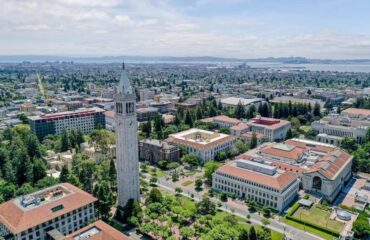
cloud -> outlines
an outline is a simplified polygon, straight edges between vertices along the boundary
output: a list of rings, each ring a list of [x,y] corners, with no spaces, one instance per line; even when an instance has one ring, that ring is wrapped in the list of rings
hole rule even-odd
[[[55,0],[51,1],[39,0],[0,0],[0,54],[67,54],[80,55],[88,54],[97,55],[146,55],[199,56],[208,55],[234,57],[300,56],[326,58],[362,58],[370,56],[370,35],[335,31],[324,31],[320,28],[296,31],[272,31],[279,28],[257,15],[245,15],[207,17],[193,16],[184,11],[169,0]],[[221,0],[207,0],[194,3],[200,5],[222,4]],[[234,0],[230,4],[239,2]]]

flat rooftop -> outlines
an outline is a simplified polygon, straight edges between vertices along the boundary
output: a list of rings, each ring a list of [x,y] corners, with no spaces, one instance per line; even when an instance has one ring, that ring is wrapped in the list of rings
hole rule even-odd
[[[273,175],[266,174],[262,172],[252,170],[247,168],[239,167],[237,163],[242,160],[235,160],[217,169],[216,173],[219,173],[228,175],[246,180],[263,185],[267,187],[271,187],[279,190],[283,189],[289,185],[293,182],[297,180],[297,176],[293,173],[282,171],[278,171]],[[260,167],[269,168],[273,167],[263,164],[257,163],[253,161],[247,161],[252,164]]]
[[[231,105],[235,105],[235,106],[239,104],[239,102],[243,105],[249,105],[255,103],[264,101],[264,99],[260,98],[253,98],[249,99],[245,98],[231,97],[227,97],[229,98],[225,98],[221,99],[221,103],[224,104]]]
[[[93,107],[91,108],[82,108],[72,111],[68,111],[55,113],[49,114],[45,114],[38,116],[30,116],[29,119],[32,120],[54,120],[68,116],[87,115],[101,112],[105,112],[106,111],[102,109],[97,107]]]

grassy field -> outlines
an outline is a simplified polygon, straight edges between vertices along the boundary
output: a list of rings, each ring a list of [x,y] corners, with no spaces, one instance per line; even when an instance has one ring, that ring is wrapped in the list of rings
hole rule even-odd
[[[297,218],[302,219],[308,222],[322,226],[335,231],[339,232],[343,229],[344,225],[344,223],[338,221],[332,220],[330,218],[331,211],[327,211],[316,207],[313,207],[309,209],[300,207],[294,214],[293,216]]]
[[[281,218],[283,222],[284,222],[290,225],[299,229],[304,230],[306,231],[314,234],[325,239],[331,240],[332,238],[333,240],[333,236],[327,233],[323,232],[319,230],[308,226],[304,226],[303,224],[295,222],[295,221],[290,220],[283,218]]]
[[[184,182],[180,185],[185,187],[188,186],[194,182],[192,180],[188,180]]]

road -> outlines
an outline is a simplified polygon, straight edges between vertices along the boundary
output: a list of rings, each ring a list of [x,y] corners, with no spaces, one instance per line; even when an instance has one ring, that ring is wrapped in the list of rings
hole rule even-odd
[[[323,238],[317,236],[310,233],[293,227],[284,223],[271,218],[267,227],[275,231],[285,234],[286,239],[313,240],[322,240]],[[228,202],[221,202],[222,206],[218,209],[229,212],[235,215],[246,219],[246,217],[249,213],[250,217],[250,220],[253,224],[264,225],[261,221],[264,218],[256,213],[250,213],[246,207],[240,204],[240,208],[235,201],[232,205]],[[176,186],[170,182],[166,181],[165,177],[161,177],[157,183],[157,186],[163,189],[172,193],[175,193]],[[182,193],[183,196],[189,197],[193,194],[194,195],[193,199],[199,202],[202,196],[198,193],[194,191],[185,190]],[[212,201],[216,203],[221,201],[215,198],[211,198]],[[150,176],[149,174],[145,174],[146,176]]]

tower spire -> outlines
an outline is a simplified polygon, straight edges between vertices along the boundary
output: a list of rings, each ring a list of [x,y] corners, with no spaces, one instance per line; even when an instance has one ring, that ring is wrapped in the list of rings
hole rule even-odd
[[[123,61],[122,64],[120,80],[118,87],[118,92],[125,94],[132,94],[133,92],[130,81],[128,78],[127,72],[126,71],[125,64]]]

